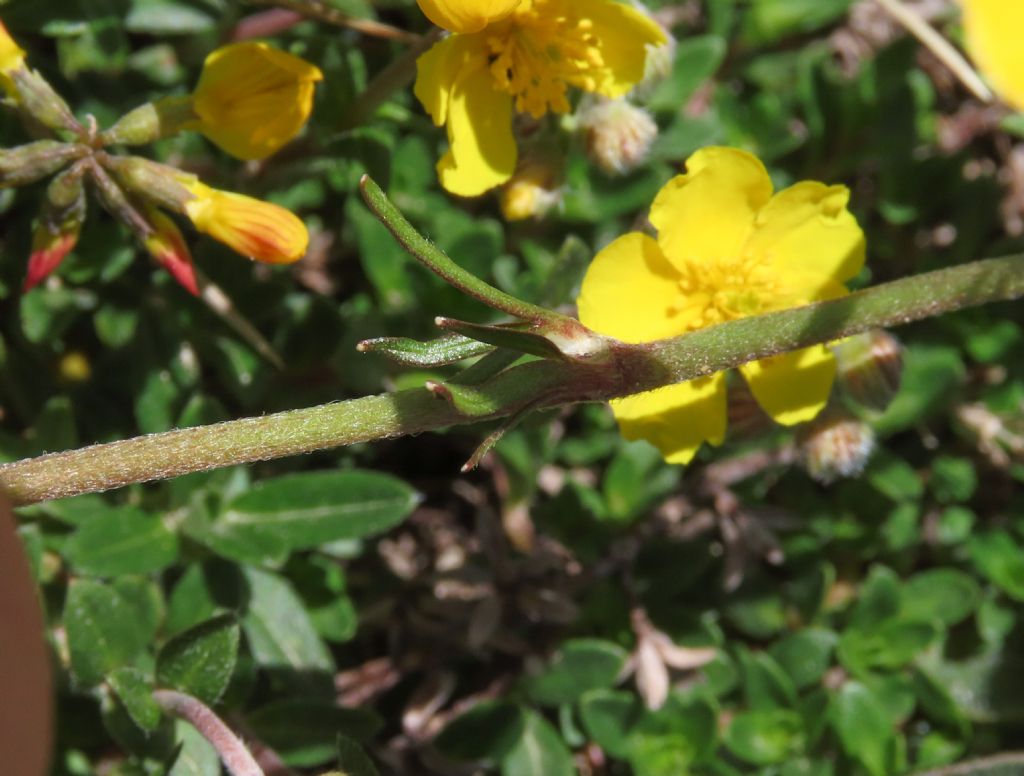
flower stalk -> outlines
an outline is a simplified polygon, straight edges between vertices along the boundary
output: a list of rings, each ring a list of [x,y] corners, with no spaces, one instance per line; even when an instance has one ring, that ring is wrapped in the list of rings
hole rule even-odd
[[[519,331],[522,337],[545,338],[550,346],[567,356],[585,358],[601,348],[603,338],[592,333],[575,319],[516,298],[492,286],[459,266],[438,247],[418,232],[391,202],[376,182],[364,175],[359,184],[366,204],[403,247],[426,268],[457,289],[499,312],[503,312],[529,324],[529,330]],[[473,337],[496,345],[505,343],[494,340],[508,334],[508,330],[502,330],[497,327],[476,327],[480,336]],[[475,325],[443,319],[442,327],[468,336],[467,331]],[[526,348],[523,352],[535,352],[544,345],[537,343],[534,349]],[[479,330],[485,328],[491,328],[491,335],[486,339],[480,338],[488,335]]]
[[[484,416],[468,415],[423,387],[252,418],[157,434],[0,465],[0,491],[20,505],[233,465],[272,459],[355,443],[402,436],[478,421],[515,416],[525,408],[540,409],[581,402],[601,401],[688,380],[768,356],[834,340],[876,328],[888,328],[973,306],[1024,297],[1024,253],[936,271],[869,288],[839,299],[732,321],[664,340],[636,345],[614,342],[610,360],[597,363],[575,360],[534,361],[506,369],[477,385],[477,397],[487,401],[494,410]]]
[[[188,722],[214,747],[231,776],[264,776],[263,771],[253,756],[238,737],[210,708],[194,697],[171,690],[162,689],[154,691],[153,698],[165,712]]]

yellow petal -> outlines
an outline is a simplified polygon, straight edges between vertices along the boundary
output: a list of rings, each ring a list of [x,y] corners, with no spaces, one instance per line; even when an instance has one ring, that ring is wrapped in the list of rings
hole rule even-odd
[[[737,258],[754,225],[757,211],[769,201],[772,193],[772,184],[762,163],[753,155],[738,149],[722,147],[708,147],[696,152],[686,162],[687,173],[674,178],[660,190],[651,208],[650,219],[658,231],[658,242],[668,260],[682,269],[687,260],[712,261]]]
[[[822,344],[805,349],[782,354],[743,365],[740,369],[759,404],[777,423],[791,425],[809,420],[816,416],[827,403],[836,371],[835,359],[831,351]]]
[[[436,126],[443,126],[447,120],[450,97],[460,73],[464,69],[486,61],[487,57],[486,41],[477,36],[467,35],[453,35],[437,43],[417,59],[417,76],[414,88],[414,93],[433,120]]]
[[[668,40],[661,27],[648,16],[635,8],[613,0],[574,0],[572,4],[574,11],[579,17],[589,19],[593,25],[593,36],[605,66],[601,81],[593,90],[605,96],[616,97],[623,95],[644,78],[648,46],[659,46]]]
[[[0,22],[0,74],[7,74],[16,70],[23,66],[25,55],[25,51],[19,47],[10,35],[1,20]]]
[[[849,191],[844,185],[829,186],[815,181],[802,181],[776,194],[758,214],[754,230],[746,246],[748,252],[766,258],[784,281],[788,276],[805,275],[805,287],[812,295],[804,301],[812,301],[828,297],[828,288],[836,283],[845,282],[857,274],[863,265],[865,256],[865,238],[862,230],[848,209]],[[809,276],[818,276],[821,284],[820,291],[806,285]]]
[[[186,186],[196,197],[184,204],[185,212],[198,231],[208,234],[238,253],[258,261],[275,264],[291,263],[303,257],[308,245],[308,233],[302,221],[291,212],[279,206],[237,193],[217,190],[197,181]]]
[[[272,154],[296,135],[306,123],[312,109],[314,84],[322,79],[322,72],[311,63],[262,43],[246,42],[221,47],[208,56],[193,97],[193,109],[198,119],[197,129],[229,154],[241,159],[262,159]]]
[[[704,441],[717,445],[724,439],[727,415],[725,377],[723,373],[710,376],[611,401],[611,406],[624,438],[631,440],[643,439],[656,446],[669,463],[685,464],[691,460]]]
[[[451,91],[447,119],[447,128],[450,150],[439,162],[437,167],[442,185],[450,192],[462,196],[476,196],[508,180],[516,169],[517,149],[512,130],[512,96],[494,89],[491,75],[485,61],[470,67],[462,69]]]
[[[480,31],[489,24],[510,15],[520,3],[520,0],[417,0],[422,11],[434,24],[444,29],[459,33],[470,33]]]
[[[635,232],[620,237],[599,252],[587,269],[577,302],[580,321],[595,331],[631,343],[640,343],[678,334],[684,331],[671,307],[679,298],[678,274],[664,257],[656,241],[646,235]]]
[[[995,89],[1006,102],[1018,110],[1024,110],[1024,43],[1021,38],[1024,27],[1024,4],[1016,0],[962,0],[964,24],[968,48],[974,60]]]

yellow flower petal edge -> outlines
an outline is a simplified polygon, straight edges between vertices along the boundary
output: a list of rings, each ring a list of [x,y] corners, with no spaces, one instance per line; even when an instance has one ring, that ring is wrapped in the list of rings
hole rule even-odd
[[[480,31],[489,24],[507,17],[520,4],[521,0],[417,0],[418,4],[423,12],[435,25],[450,31],[460,33],[471,33]]]
[[[194,127],[232,156],[245,160],[266,158],[292,139],[306,123],[312,110],[315,83],[323,79],[320,69],[301,58],[259,42],[243,42],[218,48],[208,56],[193,96],[193,110],[198,119]]]
[[[214,189],[198,181],[182,183],[195,197],[184,204],[185,213],[198,231],[208,234],[240,254],[261,262],[275,264],[291,263],[303,257],[308,246],[308,232],[302,221],[285,208],[244,195]]]
[[[0,21],[0,86],[9,97],[16,98],[16,90],[10,74],[24,67],[25,51],[20,48],[8,32],[2,21]]]
[[[613,0],[522,0],[517,3],[434,2],[421,2],[425,12],[445,17],[444,26],[459,33],[439,42],[418,59],[414,92],[436,124],[447,126],[450,151],[437,166],[443,186],[453,193],[472,197],[507,181],[514,171],[517,154],[512,129],[512,110],[539,118],[549,112],[569,111],[568,89],[572,87],[610,97],[619,97],[643,79],[648,47],[663,44],[667,39],[661,28],[641,12]]]
[[[1024,111],[1024,41],[1021,34],[1024,29],[1024,4],[1016,0],[961,0],[964,25],[968,50],[982,72],[1006,103],[1018,110]]]
[[[725,375],[720,373],[713,376],[664,387],[659,389],[612,401],[611,406],[623,436],[628,440],[645,440],[656,446],[669,463],[687,464],[693,458],[704,441],[717,445],[724,441],[727,413]]]
[[[782,354],[743,365],[740,369],[758,403],[777,422],[783,425],[792,425],[813,419],[826,406],[837,369],[835,358],[831,350],[822,344],[814,347]]]
[[[865,253],[863,232],[847,208],[849,193],[845,188],[806,180],[773,195],[770,178],[759,160],[743,150],[710,146],[687,159],[687,172],[666,183],[652,205],[650,220],[658,231],[657,239],[638,233],[623,235],[597,254],[584,277],[578,302],[580,321],[596,331],[634,344],[672,336],[723,322],[847,294],[844,283],[861,269]],[[693,457],[703,440],[717,445],[724,438],[726,419],[724,374],[611,402],[624,437],[652,441],[670,462],[683,463]],[[747,364],[740,368],[758,402],[778,423],[790,425],[812,419],[827,403],[837,366],[828,348],[817,346]]]
[[[25,51],[21,49],[10,35],[2,21],[0,21],[0,73],[7,74],[22,67],[24,63],[25,55]]]

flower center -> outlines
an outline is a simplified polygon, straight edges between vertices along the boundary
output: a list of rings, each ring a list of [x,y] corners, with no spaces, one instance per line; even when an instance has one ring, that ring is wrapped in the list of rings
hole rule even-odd
[[[685,330],[695,330],[719,323],[762,313],[778,308],[784,295],[782,286],[764,262],[755,257],[742,256],[738,258],[728,257],[711,261],[692,259],[686,261],[678,282],[681,294],[672,308],[673,314],[681,315]]]
[[[591,19],[579,16],[570,0],[524,0],[513,15],[488,31],[487,43],[491,57],[491,70],[496,88],[514,95],[516,109],[539,118],[549,111],[563,113],[571,110],[566,95],[567,86],[573,85],[588,91],[595,91],[608,74]]]

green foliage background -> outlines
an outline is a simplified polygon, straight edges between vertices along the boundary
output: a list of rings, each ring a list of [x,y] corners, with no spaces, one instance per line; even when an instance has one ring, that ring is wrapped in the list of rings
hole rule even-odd
[[[179,688],[213,704],[236,729],[274,749],[295,773],[318,773],[338,764],[350,773],[459,773],[459,762],[507,776],[581,773],[812,776],[907,773],[1021,746],[1024,705],[1024,508],[1021,458],[1002,460],[958,419],[961,408],[979,403],[1019,434],[1024,396],[1024,342],[1020,304],[1005,304],[920,323],[899,332],[907,347],[903,389],[887,413],[871,420],[881,444],[862,477],[824,488],[787,463],[757,468],[722,499],[707,464],[789,443],[786,434],[733,442],[684,469],[665,465],[647,444],[622,442],[604,406],[533,417],[507,437],[481,472],[456,473],[487,429],[469,428],[209,473],[21,509],[19,530],[43,595],[59,679],[55,774],[218,774],[216,755],[187,725],[162,719],[148,692],[155,686]],[[592,252],[639,222],[657,189],[703,144],[737,144],[764,158],[779,186],[804,178],[848,183],[870,248],[862,285],[1024,248],[1012,232],[1018,116],[974,121],[980,110],[912,40],[847,0],[710,0],[667,7],[679,42],[672,75],[648,99],[662,131],[647,165],[613,180],[589,165],[578,139],[567,146],[565,208],[542,222],[504,224],[492,197],[460,202],[441,192],[432,169],[445,141],[406,89],[396,91],[360,126],[350,126],[370,79],[401,54],[404,47],[312,21],[277,26],[270,38],[321,66],[325,75],[307,134],[265,164],[238,164],[194,134],[161,141],[153,155],[199,173],[213,185],[267,198],[299,212],[314,232],[309,258],[292,268],[254,266],[207,239],[192,239],[195,260],[283,357],[276,369],[222,319],[156,269],[109,216],[95,211],[57,279],[22,297],[19,291],[42,186],[1,192],[0,453],[4,461],[101,441],[357,396],[425,380],[353,349],[361,338],[390,335],[430,338],[436,314],[486,321],[488,312],[415,267],[362,205],[355,188],[364,171],[380,181],[407,216],[465,267],[523,299],[566,306]],[[0,6],[5,25],[81,116],[91,112],[103,126],[149,98],[188,91],[208,53],[259,8],[223,0],[16,0]],[[638,643],[629,613],[641,609],[676,645],[717,648],[715,660],[682,678],[660,711],[647,711],[624,667]],[[413,2],[335,2],[337,8],[419,31],[427,25]],[[28,140],[10,110],[0,113],[0,145]]]

